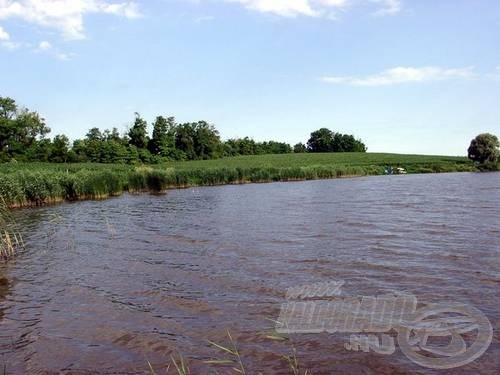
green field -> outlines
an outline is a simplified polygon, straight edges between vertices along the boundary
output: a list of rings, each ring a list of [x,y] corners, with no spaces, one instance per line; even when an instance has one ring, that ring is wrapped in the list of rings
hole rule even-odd
[[[257,182],[307,180],[384,174],[385,166],[402,167],[410,173],[434,173],[443,172],[474,171],[475,167],[466,157],[432,156],[372,153],[330,153],[324,154],[305,153],[295,154],[244,156],[210,160],[175,162],[144,166],[83,163],[79,164],[13,163],[0,164],[0,199],[6,206],[15,207],[46,204],[67,200],[98,199],[120,194],[124,192],[159,192],[172,188]]]
[[[405,167],[410,173],[431,172],[439,171],[440,167],[445,168],[458,168],[466,166],[466,170],[471,170],[473,167],[472,163],[465,157],[415,155],[380,153],[303,153],[295,154],[238,156],[229,158],[168,163],[168,165],[180,169],[213,168],[261,168],[266,167],[285,168],[300,167],[323,166],[358,166],[367,167],[374,166],[383,167],[388,165]]]

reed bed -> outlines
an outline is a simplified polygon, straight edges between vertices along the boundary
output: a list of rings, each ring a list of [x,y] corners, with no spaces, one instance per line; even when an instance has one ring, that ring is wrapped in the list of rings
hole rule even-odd
[[[112,169],[102,170],[82,170],[74,172],[49,171],[45,172],[33,171],[19,171],[8,174],[0,174],[0,195],[10,208],[29,206],[37,206],[65,201],[71,201],[89,199],[101,199],[119,195],[125,192],[143,192],[160,193],[168,189],[198,186],[208,186],[229,184],[256,183],[279,181],[289,181],[319,179],[380,174],[378,168],[370,168],[335,166],[318,166],[316,167],[277,168],[272,167],[264,168],[221,168],[182,170],[171,168],[137,168],[126,173]]]
[[[216,185],[324,179],[384,174],[384,166],[390,165],[404,167],[410,173],[432,173],[476,170],[474,165],[465,158],[457,157],[427,156],[413,155],[349,153],[335,154],[300,154],[268,155],[237,157],[214,160],[179,162],[148,166],[108,165],[84,163],[80,164],[9,163],[0,165],[0,196],[9,208],[29,206],[36,206],[66,201],[90,199],[102,199],[128,192],[143,192],[160,193],[168,189],[198,186],[211,186]]]
[[[24,248],[24,243],[23,238],[19,230],[15,221],[12,217],[8,208],[4,201],[0,198],[0,261],[5,260],[12,258],[20,251]]]

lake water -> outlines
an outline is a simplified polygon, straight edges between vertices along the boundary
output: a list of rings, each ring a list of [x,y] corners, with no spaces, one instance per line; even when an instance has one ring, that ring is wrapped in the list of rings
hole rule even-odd
[[[414,374],[500,374],[500,174],[454,174],[387,176],[301,182],[194,188],[170,191],[164,195],[128,195],[103,201],[90,201],[15,211],[16,221],[22,225],[28,250],[9,263],[0,265],[0,276],[7,277],[8,285],[0,286],[0,366],[6,363],[8,374],[148,374],[148,359],[160,375],[164,373],[172,354],[183,353],[194,374],[204,374],[217,367],[222,374],[230,374],[230,367],[210,366],[202,361],[225,356],[206,340],[227,344],[226,329],[235,337],[248,373],[282,374],[291,373],[282,357],[295,347],[300,364],[315,374]],[[277,319],[288,286],[343,279],[342,296],[375,296],[388,293],[411,292],[423,303],[457,302],[472,305],[484,313],[494,328],[493,341],[484,355],[472,363],[453,370],[429,370],[412,362],[397,348],[393,355],[349,351],[343,347],[349,340],[349,334],[292,334],[290,343],[267,339],[274,325],[269,319]]]

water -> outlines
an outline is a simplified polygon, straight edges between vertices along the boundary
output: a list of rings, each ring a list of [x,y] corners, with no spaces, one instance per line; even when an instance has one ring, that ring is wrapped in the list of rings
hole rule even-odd
[[[5,363],[9,374],[148,374],[148,359],[159,373],[164,373],[172,354],[182,353],[196,375],[210,372],[204,360],[225,356],[206,341],[227,343],[226,329],[236,338],[248,373],[284,374],[290,372],[281,357],[295,347],[302,366],[316,374],[343,373],[350,374],[459,373],[495,374],[500,372],[500,256],[500,174],[456,174],[389,176],[288,183],[258,184],[169,191],[167,195],[128,195],[104,201],[91,201],[15,211],[16,220],[23,226],[29,250],[0,268],[9,285],[0,285],[0,365]],[[343,279],[342,295],[376,295],[400,291],[415,293],[420,302],[461,302],[477,307],[490,319],[494,329],[493,341],[487,352],[475,362],[454,370],[442,371],[426,369],[410,362],[398,348],[392,356],[348,351],[342,345],[349,341],[349,334],[292,334],[292,342],[278,342],[267,337],[285,299],[286,288],[300,284]],[[226,367],[221,373],[231,373]]]

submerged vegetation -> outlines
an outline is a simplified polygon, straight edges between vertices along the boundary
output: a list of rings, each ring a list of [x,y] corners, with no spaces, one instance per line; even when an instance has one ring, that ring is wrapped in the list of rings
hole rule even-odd
[[[244,354],[242,354],[235,340],[232,336],[229,330],[226,330],[228,343],[218,343],[208,340],[209,344],[223,355],[223,357],[218,356],[213,359],[201,361],[213,369],[212,374],[219,374],[219,370],[223,369],[225,374],[240,374],[244,375],[249,374],[244,362]],[[277,342],[286,343],[290,353],[281,356],[280,359],[288,370],[290,375],[310,375],[309,370],[303,368],[297,356],[297,350],[292,340],[286,336],[281,336],[274,332],[264,336],[266,340],[271,340]],[[170,355],[170,363],[165,370],[165,374],[188,375],[192,373],[188,362],[180,353],[177,357]],[[158,374],[154,367],[148,360],[148,367],[152,375]],[[260,370],[256,374],[264,375],[264,371]]]
[[[89,199],[101,199],[122,194],[124,192],[147,192],[158,193],[172,188],[266,182],[307,180],[384,174],[384,167],[388,165],[404,167],[410,173],[424,173],[466,171],[475,170],[474,164],[464,157],[429,156],[367,153],[304,153],[298,154],[243,156],[219,159],[164,163],[152,166],[133,166],[120,164],[114,165],[84,163],[70,164],[24,163],[11,162],[0,165],[0,196],[8,207],[34,206],[59,202]]]

